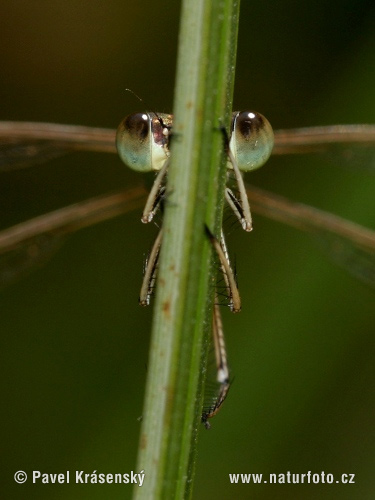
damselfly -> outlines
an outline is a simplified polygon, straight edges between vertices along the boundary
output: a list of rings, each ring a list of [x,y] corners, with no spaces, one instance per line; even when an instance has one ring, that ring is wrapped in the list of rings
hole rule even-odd
[[[142,185],[122,189],[72,205],[21,223],[0,232],[1,275],[0,282],[2,286],[14,281],[57,249],[65,236],[82,228],[131,210],[143,204],[147,193]],[[375,285],[375,240],[374,231],[334,215],[300,203],[296,203],[254,186],[247,186],[246,191],[252,207],[252,211],[282,222],[317,236],[326,242],[325,251],[337,262],[358,278],[373,286]],[[54,158],[80,151],[116,153],[115,130],[89,127],[27,122],[0,122],[0,172],[9,172],[43,163]],[[275,143],[272,155],[323,155],[341,158],[345,167],[351,163],[356,169],[360,163],[373,170],[375,145],[375,125],[338,125],[337,126],[319,127],[274,131]]]
[[[5,285],[19,278],[27,271],[44,260],[59,247],[65,236],[87,226],[133,209],[143,203],[147,192],[141,185],[94,198],[21,223],[0,232],[1,284]],[[375,285],[375,236],[374,231],[305,205],[294,203],[270,193],[251,187],[247,191],[253,211],[286,223],[317,236],[326,243],[326,251],[352,274],[371,285]],[[0,126],[1,154],[0,168],[4,171],[11,171],[77,151],[98,151],[115,153],[114,137],[115,131],[82,127],[32,123],[2,122]],[[336,155],[353,160],[359,156],[370,167],[373,160],[375,137],[375,127],[370,125],[352,125],[314,128],[275,132],[274,155],[306,153]],[[214,413],[222,404],[224,392],[209,412]],[[242,225],[242,219],[248,222],[238,208]]]
[[[166,195],[165,181],[169,165],[170,153],[170,140],[173,123],[173,116],[159,113],[137,113],[127,116],[119,125],[117,133],[117,148],[120,156],[126,165],[137,171],[154,171],[158,172],[144,209],[141,222],[147,223],[151,221]],[[229,187],[225,187],[225,198],[245,231],[252,231],[252,220],[247,196],[241,172],[254,170],[262,166],[270,156],[273,146],[273,130],[267,119],[259,113],[247,111],[233,113],[229,140],[224,129],[223,131],[228,159],[228,170],[233,172],[239,195],[238,199]],[[229,389],[229,374],[222,323],[218,304],[215,303],[212,328],[217,368],[217,381],[220,385],[216,401],[202,412],[202,422],[209,428],[208,419],[216,415],[225,399]],[[234,312],[241,311],[241,301],[233,271],[230,264],[227,248],[222,229],[219,242],[206,227],[207,233],[219,258],[228,296],[230,309]],[[140,305],[148,305],[155,286],[158,261],[162,239],[162,230],[160,230],[147,261],[140,296]]]

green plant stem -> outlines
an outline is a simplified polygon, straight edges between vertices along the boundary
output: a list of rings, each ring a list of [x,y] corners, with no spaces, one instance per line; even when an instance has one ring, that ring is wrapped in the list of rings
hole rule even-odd
[[[220,125],[228,125],[231,114],[239,7],[239,0],[184,0],[182,7],[175,99],[171,162],[169,169],[165,215],[163,225],[163,235],[157,287],[146,393],[137,469],[145,472],[144,486],[135,490],[135,499],[164,499],[189,497],[191,493],[197,437],[202,407],[202,391],[206,357],[207,336],[210,329],[213,288],[210,282],[212,250],[203,229],[206,223],[215,234],[220,234],[225,178],[226,162]]]

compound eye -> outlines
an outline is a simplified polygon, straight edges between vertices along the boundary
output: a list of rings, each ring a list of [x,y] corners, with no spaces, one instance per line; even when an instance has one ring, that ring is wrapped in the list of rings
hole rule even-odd
[[[274,136],[272,128],[269,122],[264,116],[259,113],[251,111],[233,112],[232,123],[232,133],[230,141],[230,148],[237,162],[239,169],[243,171],[249,171],[254,170],[260,167],[267,161],[271,154],[274,142]]]
[[[152,156],[151,154],[153,138],[151,132],[151,117],[146,113],[136,113],[128,116],[121,122],[117,130],[116,139],[116,145],[120,157],[125,164],[134,170],[145,172],[152,170]]]
[[[137,113],[127,116],[123,121],[124,127],[127,131],[129,135],[133,140],[138,141],[142,143],[146,140],[149,133],[150,125],[150,118],[147,114],[143,113]]]

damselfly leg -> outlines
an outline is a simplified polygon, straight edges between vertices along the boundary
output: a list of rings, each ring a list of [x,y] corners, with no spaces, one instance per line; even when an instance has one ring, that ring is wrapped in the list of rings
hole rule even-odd
[[[156,282],[157,268],[161,244],[162,238],[162,228],[158,234],[156,238],[150,253],[146,260],[144,268],[144,273],[139,299],[139,304],[142,306],[148,306],[150,303],[150,299],[154,291],[155,286]]]
[[[226,398],[230,385],[228,361],[218,295],[216,291],[213,308],[212,325],[212,338],[214,347],[216,363],[216,381],[219,385],[218,389],[214,394],[210,403],[203,408],[201,419],[202,422],[208,430],[210,427],[208,420],[217,414]],[[205,230],[207,234],[220,262],[220,268],[224,278],[230,308],[233,312],[237,312],[241,309],[240,297],[234,275],[230,265],[228,253],[223,234],[222,235],[219,243],[206,226]],[[151,297],[154,291],[156,281],[158,261],[162,240],[162,228],[156,238],[146,262],[139,300],[140,305],[145,306],[149,305]]]

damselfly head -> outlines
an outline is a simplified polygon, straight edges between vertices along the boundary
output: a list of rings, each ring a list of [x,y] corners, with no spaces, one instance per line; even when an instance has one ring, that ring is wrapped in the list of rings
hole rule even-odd
[[[261,113],[250,111],[233,112],[232,119],[230,140],[229,147],[240,170],[245,172],[254,170],[260,167],[267,161],[271,154],[274,142],[274,136],[272,128],[268,120]],[[227,166],[231,168],[229,161]]]
[[[159,171],[162,167],[169,155],[169,143],[170,131],[172,124],[172,116],[167,114],[161,113],[145,112],[128,115],[120,124],[117,130],[116,139],[116,144],[119,155],[123,162],[129,167],[134,170],[144,172],[155,171]]]

